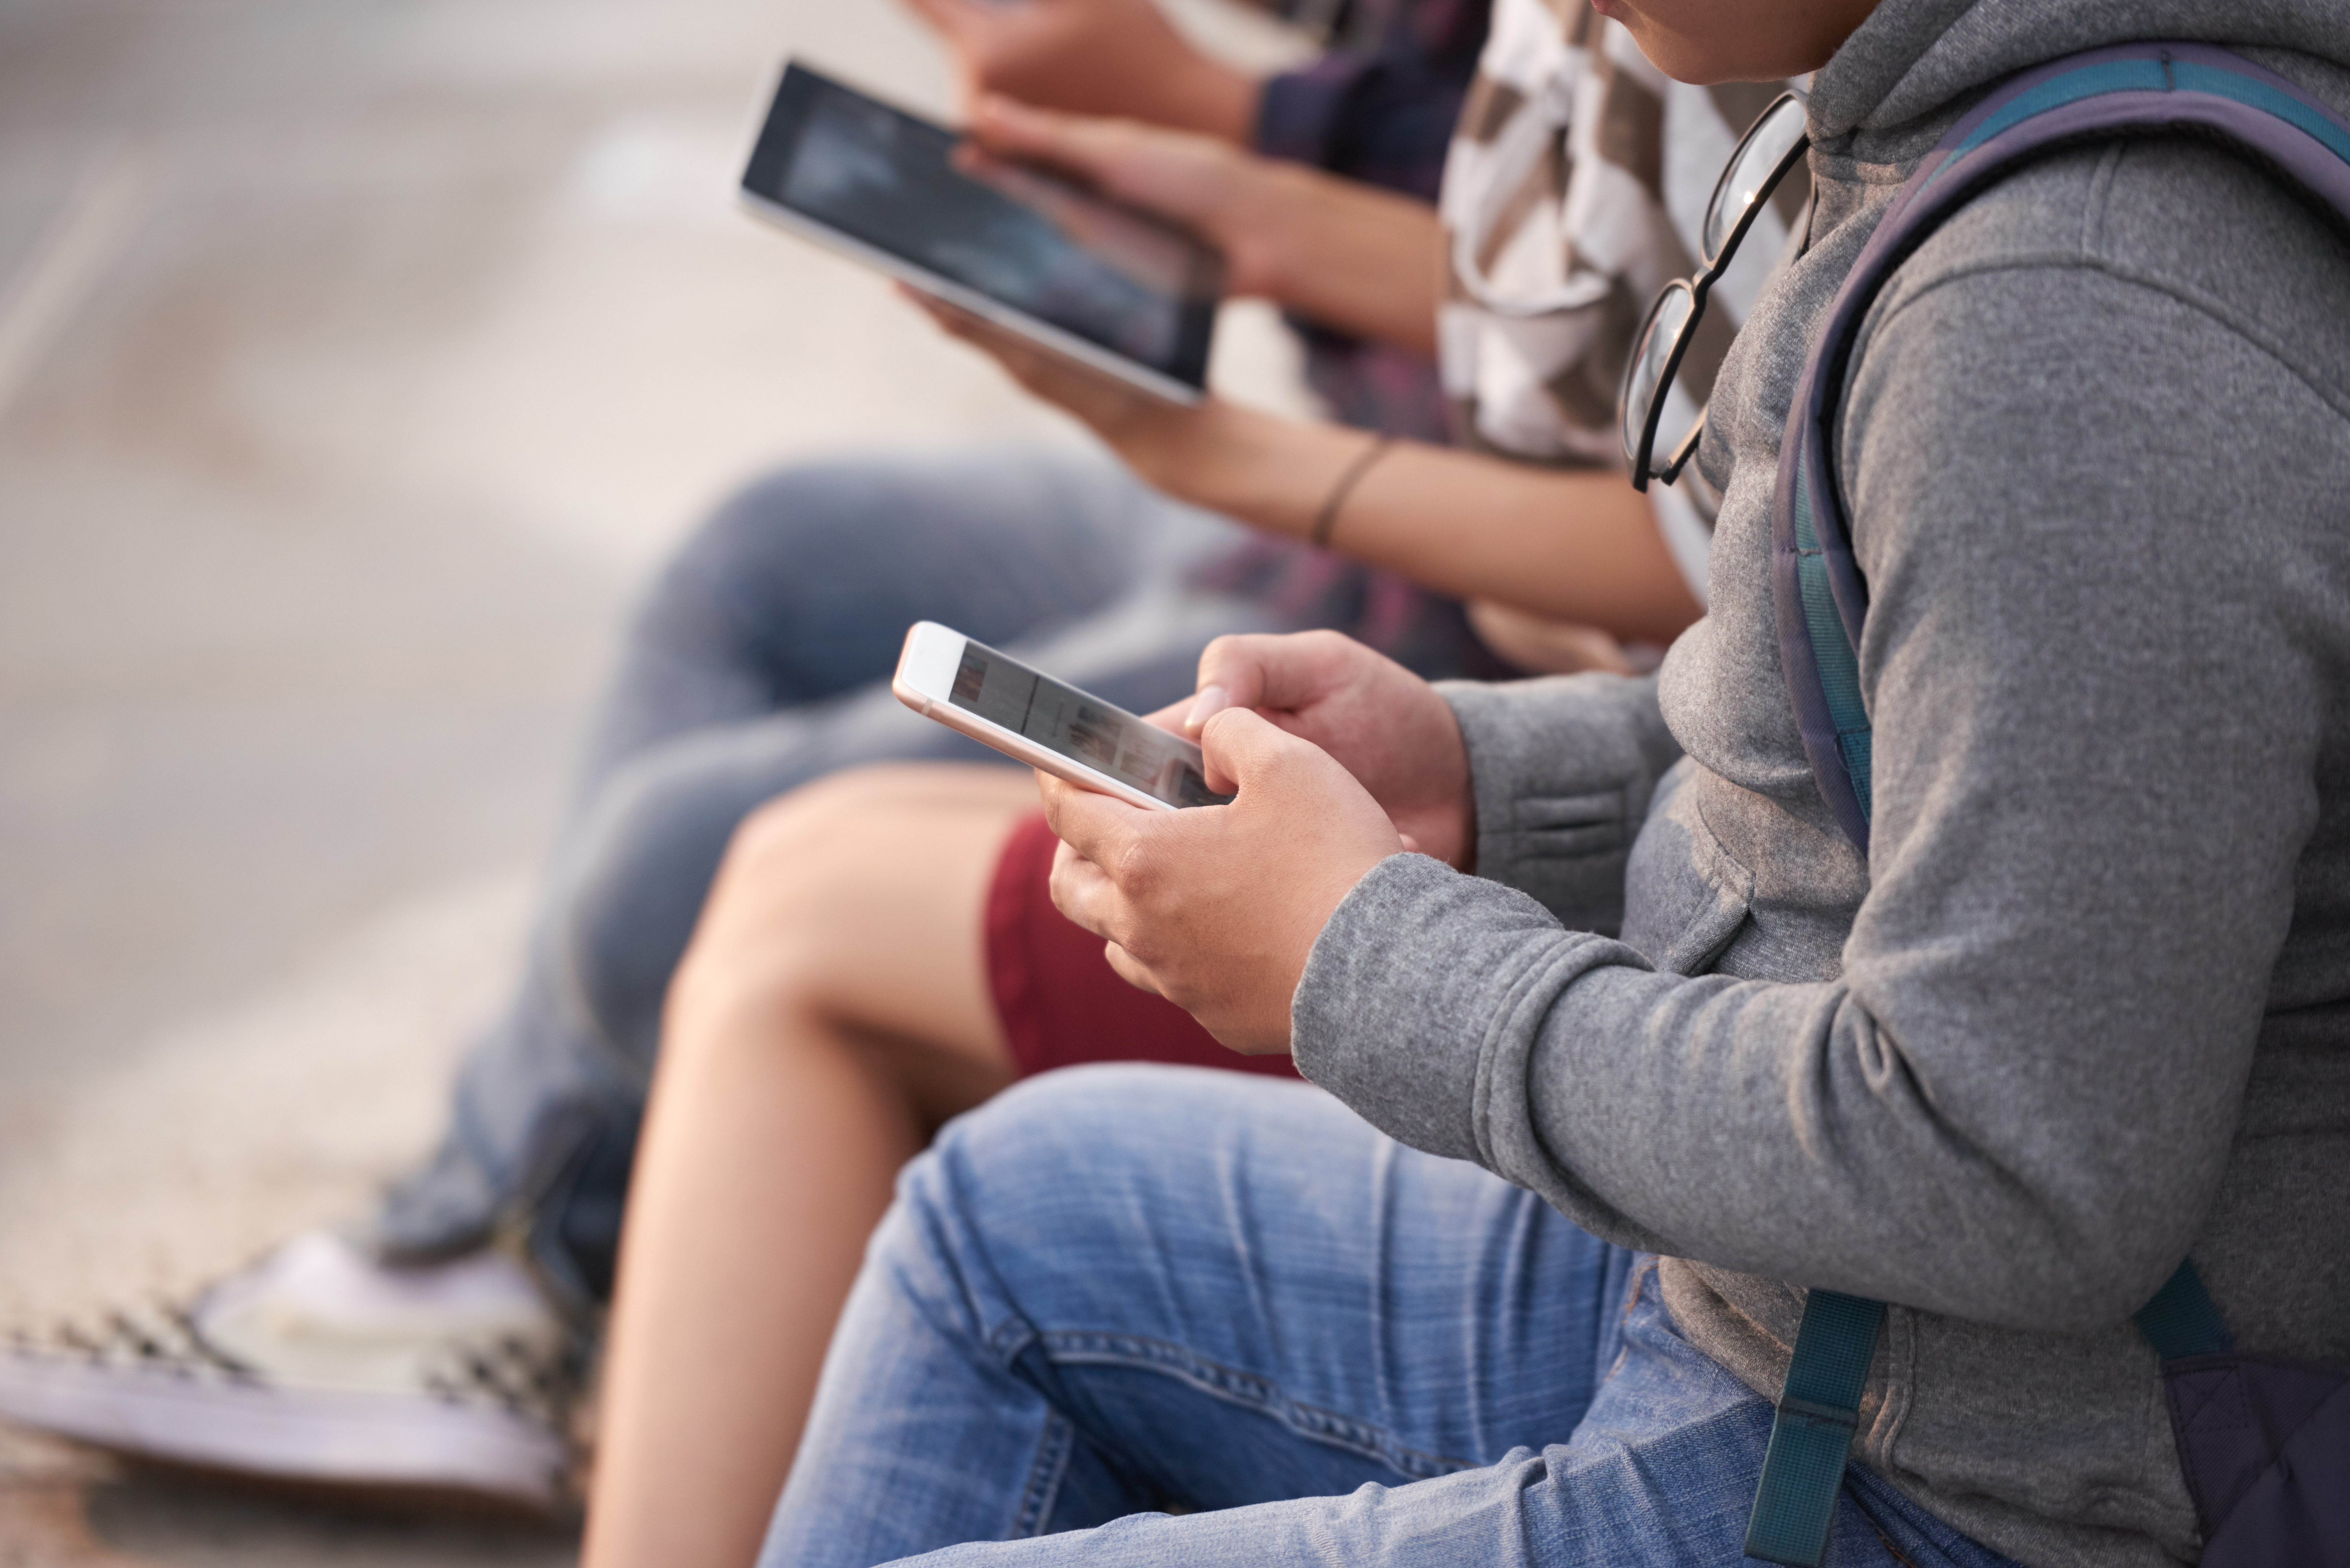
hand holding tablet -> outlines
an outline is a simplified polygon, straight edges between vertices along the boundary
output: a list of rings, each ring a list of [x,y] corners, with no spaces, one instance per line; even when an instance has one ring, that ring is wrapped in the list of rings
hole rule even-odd
[[[1172,26],[1157,0],[907,0],[951,54],[966,102],[993,93],[1077,114],[1126,118],[1214,135],[1236,145],[1251,140],[1262,86],[1257,77],[1204,54]]]
[[[1224,265],[1216,251],[1199,237],[1053,172],[987,155],[946,129],[876,100],[795,63],[788,66],[742,182],[745,197],[764,216],[1055,352],[1171,401],[1191,403],[1201,397]]]

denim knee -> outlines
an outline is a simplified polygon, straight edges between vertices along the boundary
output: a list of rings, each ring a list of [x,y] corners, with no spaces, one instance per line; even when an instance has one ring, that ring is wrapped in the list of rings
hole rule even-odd
[[[643,623],[701,626],[729,618],[748,600],[762,610],[775,607],[773,587],[811,588],[805,573],[835,547],[857,548],[859,535],[874,532],[876,495],[885,481],[874,462],[848,459],[797,464],[768,472],[743,485],[709,512],[679,545],[648,590],[639,613]],[[770,591],[745,594],[754,583]]]
[[[921,1161],[939,1167],[934,1178],[985,1224],[1014,1224],[1021,1214],[1045,1208],[1066,1222],[1090,1206],[1134,1201],[1149,1187],[1161,1160],[1201,1154],[1211,1140],[1202,1131],[1229,1121],[1223,1111],[1235,1093],[1254,1093],[1266,1083],[1206,1068],[1111,1062],[1055,1070],[1018,1083],[987,1103],[946,1124]]]
[[[682,670],[719,708],[744,717],[763,709],[822,700],[887,672],[904,634],[904,622],[894,612],[873,613],[888,600],[888,562],[921,555],[926,529],[959,520],[939,507],[911,509],[889,504],[885,471],[869,462],[842,461],[794,466],[754,480],[720,504],[687,536],[651,583],[635,609],[629,630],[629,671],[647,696],[675,697]]]
[[[1131,525],[1119,524],[1135,483],[1120,471],[1057,452],[1013,449],[847,457],[796,464],[752,482],[715,508],[674,556],[639,611],[637,639],[706,652],[715,643],[738,663],[767,673],[778,701],[806,701],[838,693],[890,669],[910,618],[950,618],[968,634],[998,640],[1027,634],[1039,620],[1083,613],[1108,603],[1128,586],[1139,561]]]
[[[930,1149],[901,1173],[889,1246],[919,1246],[962,1294],[975,1332],[1006,1360],[1017,1355],[1033,1312],[1111,1321],[1121,1281],[1151,1266],[1144,1238],[1216,1225],[1235,1180],[1245,1181],[1251,1140],[1266,1137],[1297,1142],[1295,1113],[1338,1117],[1351,1132],[1361,1125],[1311,1085],[1205,1068],[1142,1064],[1105,1064],[1056,1070],[1023,1082],[945,1126]]]
[[[1021,1232],[1040,1205],[1067,1220],[1072,1198],[1118,1188],[1109,1168],[1131,1157],[1128,1123],[1137,1106],[1165,1088],[1162,1078],[1186,1075],[1186,1070],[1111,1063],[1059,1070],[1024,1080],[944,1126],[928,1151],[909,1166],[899,1180],[899,1199],[935,1221],[973,1230],[999,1226]]]

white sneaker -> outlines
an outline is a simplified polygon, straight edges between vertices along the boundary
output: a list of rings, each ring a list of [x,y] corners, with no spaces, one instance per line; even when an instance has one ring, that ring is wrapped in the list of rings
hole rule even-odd
[[[520,1262],[488,1250],[428,1268],[388,1268],[335,1234],[313,1231],[206,1292],[187,1308],[114,1314],[101,1332],[66,1328],[46,1347],[22,1341],[0,1354],[0,1413],[22,1424],[118,1450],[195,1466],[280,1478],[388,1489],[473,1492],[542,1509],[562,1508],[570,1496],[570,1417],[588,1362],[583,1343],[554,1313]]]

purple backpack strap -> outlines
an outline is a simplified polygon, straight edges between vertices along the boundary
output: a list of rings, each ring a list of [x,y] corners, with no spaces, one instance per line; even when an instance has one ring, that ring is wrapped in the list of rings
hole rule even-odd
[[[1893,271],[1957,209],[2022,162],[2069,143],[2178,132],[2221,140],[2299,186],[2350,223],[2350,124],[2292,84],[2226,50],[2191,44],[2143,44],[2100,49],[2060,59],[2011,79],[1955,125],[1898,193],[1851,270],[1820,329],[1785,428],[1774,506],[1773,582],[1781,653],[1806,750],[1824,796],[1846,835],[1866,851],[1870,812],[1869,722],[1860,693],[1856,656],[1868,596],[1854,558],[1833,461],[1831,429],[1852,350],[1867,312]]]
[[[1866,853],[1872,802],[1871,723],[1862,697],[1858,657],[1868,602],[1836,483],[1830,429],[1859,329],[1887,279],[1950,213],[2026,161],[2064,145],[2127,137],[2186,134],[2220,140],[2305,192],[2350,223],[2350,124],[2285,80],[2228,51],[2200,45],[2152,43],[2100,49],[2057,60],[2010,79],[1952,128],[1897,196],[1849,273],[1814,342],[1785,428],[1773,512],[1773,589],[1781,655],[1804,745],[1823,795],[1846,834]],[[2205,1537],[2204,1568],[2350,1567],[2350,1369],[2277,1362],[2235,1352],[2192,1264],[2186,1262],[2135,1321],[2162,1357],[2175,1439]],[[1762,1561],[1810,1565],[1821,1562],[1882,1307],[1875,1303],[1819,1290],[1810,1293],[1764,1463],[1745,1551]]]

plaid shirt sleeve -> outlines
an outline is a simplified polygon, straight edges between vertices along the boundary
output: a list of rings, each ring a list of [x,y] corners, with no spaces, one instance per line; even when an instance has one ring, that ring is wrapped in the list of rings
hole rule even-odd
[[[1254,143],[1257,151],[1431,202],[1435,201],[1451,135],[1487,35],[1492,0],[1351,0],[1333,31],[1342,42],[1312,64],[1268,80],[1261,98]],[[1292,317],[1306,350],[1306,378],[1336,419],[1347,424],[1421,440],[1442,441],[1450,436],[1448,410],[1434,366],[1407,350],[1360,341]],[[1305,8],[1295,3],[1280,7],[1285,13]]]
[[[1486,36],[1491,0],[1357,0],[1341,33],[1359,42],[1339,47],[1306,67],[1269,79],[1261,99],[1254,141],[1258,151],[1434,201],[1451,136]]]

